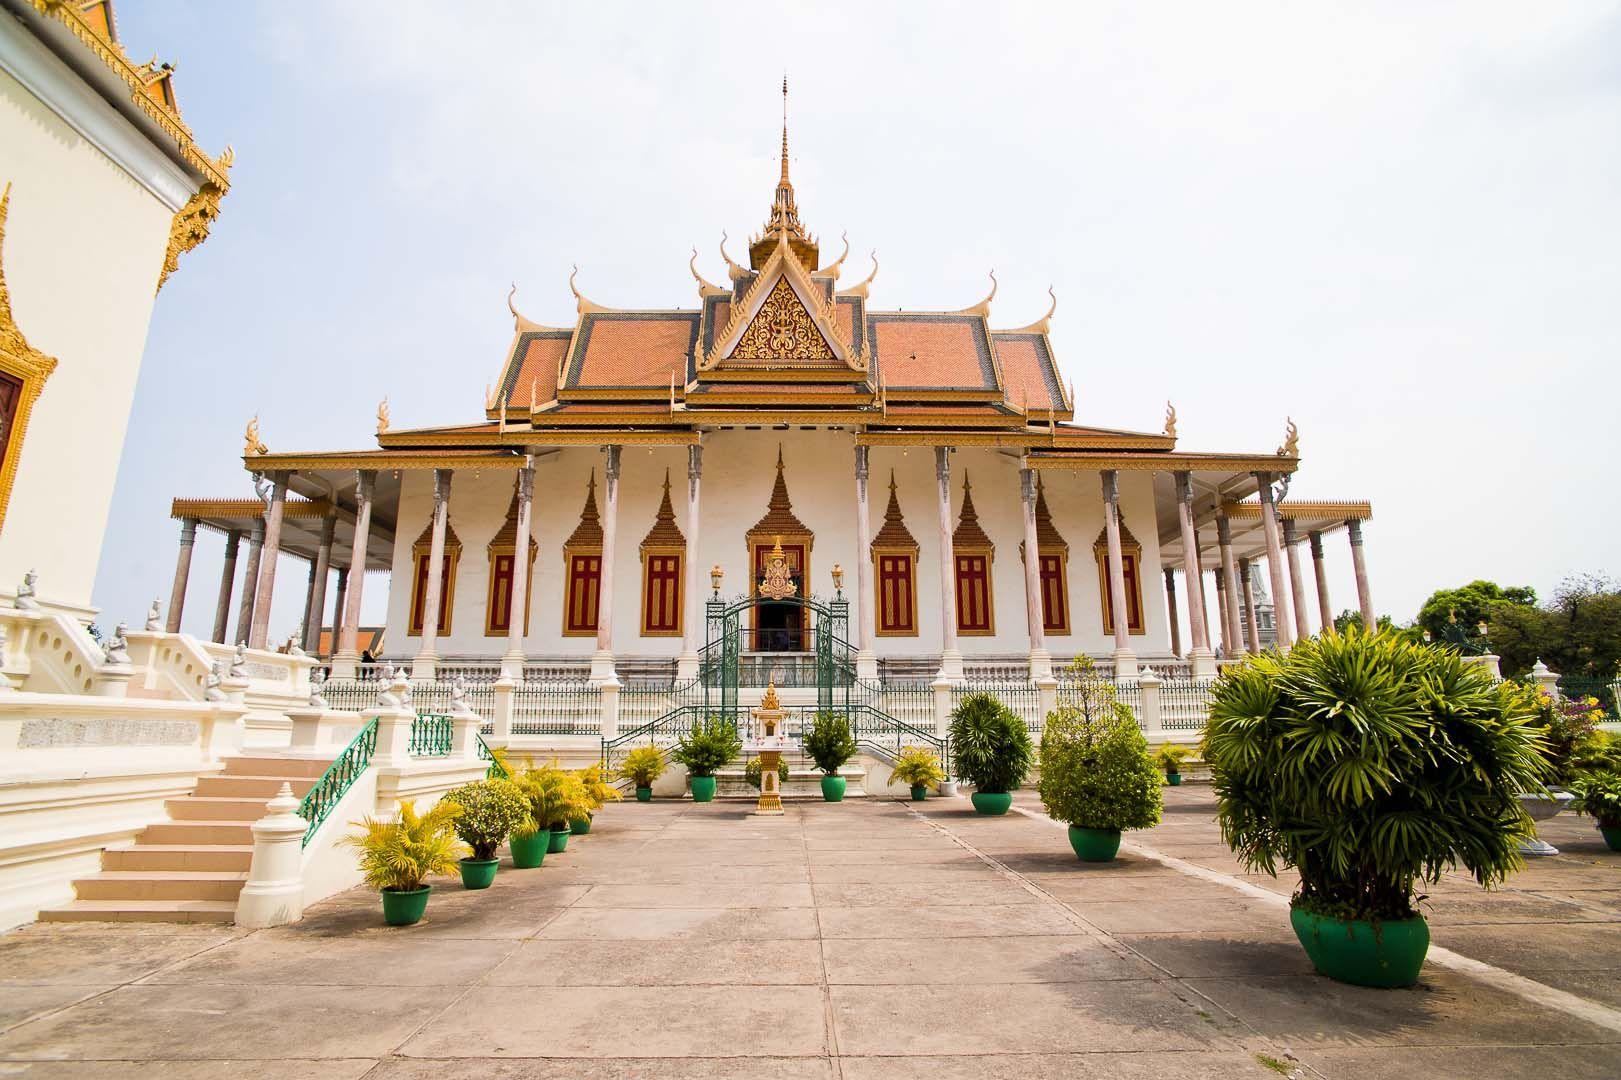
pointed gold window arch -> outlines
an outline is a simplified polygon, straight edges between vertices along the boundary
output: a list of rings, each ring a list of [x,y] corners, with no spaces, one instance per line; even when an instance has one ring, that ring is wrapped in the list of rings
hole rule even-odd
[[[58,361],[31,346],[13,317],[4,268],[4,249],[5,227],[9,207],[10,187],[9,182],[0,196],[0,530],[3,530],[7,511],[32,410]]]
[[[686,543],[684,535],[676,524],[670,492],[670,477],[667,469],[663,487],[663,496],[654,524],[640,545],[642,571],[641,637],[680,636],[683,631],[683,595],[682,588]]]
[[[513,497],[503,524],[487,546],[489,565],[485,637],[502,637],[509,633],[516,601],[513,588],[518,548],[517,535],[519,500],[518,487],[515,483]],[[538,543],[530,535],[527,539],[528,572],[525,577],[525,594],[523,598],[523,634],[527,636],[534,577],[533,568],[538,552]]]

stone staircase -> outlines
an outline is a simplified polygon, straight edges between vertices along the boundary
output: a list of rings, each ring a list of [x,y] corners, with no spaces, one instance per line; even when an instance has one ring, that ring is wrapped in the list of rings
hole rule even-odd
[[[812,799],[819,801],[823,798],[820,783],[823,775],[810,758],[801,751],[787,751],[783,757],[789,767],[789,778],[782,786],[781,797],[785,800]],[[760,793],[745,777],[745,760],[736,765],[717,771],[716,799],[755,801]],[[840,769],[839,774],[847,779],[846,799],[865,797],[864,782],[866,773],[864,768],[852,761]]]
[[[299,798],[309,791],[331,763],[320,759],[247,755],[225,758],[223,773],[199,778],[194,794],[165,801],[168,819],[145,827],[132,841],[110,846],[103,850],[101,872],[73,882],[78,899],[40,912],[39,921],[233,922],[239,893],[247,879],[253,848],[251,824],[265,815],[266,805],[285,781]]]

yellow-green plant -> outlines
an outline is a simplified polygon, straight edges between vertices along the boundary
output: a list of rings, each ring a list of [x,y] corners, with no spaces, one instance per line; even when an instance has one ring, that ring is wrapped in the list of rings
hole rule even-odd
[[[588,817],[608,802],[622,799],[622,794],[617,787],[607,782],[603,766],[598,762],[577,773],[584,790],[587,804],[585,812],[579,817]]]
[[[1173,743],[1167,743],[1158,748],[1155,754],[1155,763],[1167,774],[1175,774],[1180,773],[1182,763],[1193,755],[1192,748]]]
[[[657,747],[649,745],[632,749],[627,755],[617,771],[618,776],[633,783],[637,788],[650,788],[654,782],[666,770],[666,763],[662,754]]]
[[[528,766],[516,781],[523,790],[530,803],[532,817],[539,828],[548,828],[557,831],[567,827],[569,821],[586,813],[588,802],[585,788],[578,775],[570,771],[562,769],[555,760],[543,766]],[[520,831],[517,835],[529,835]]]
[[[467,784],[445,793],[442,801],[463,808],[454,821],[454,831],[461,840],[472,848],[473,858],[477,860],[490,860],[496,857],[496,849],[507,840],[514,830],[524,825],[530,816],[530,806],[525,792],[515,783],[502,779],[488,779]]]
[[[381,891],[407,892],[419,890],[428,876],[454,873],[464,850],[452,831],[463,809],[455,803],[440,801],[427,814],[418,815],[411,801],[399,803],[399,821],[391,821],[366,817],[359,821],[357,831],[339,842],[361,851],[360,862],[366,884]]]
[[[925,748],[917,746],[907,746],[902,749],[896,760],[889,779],[889,784],[902,783],[912,787],[936,785],[946,779],[946,774],[937,755]]]

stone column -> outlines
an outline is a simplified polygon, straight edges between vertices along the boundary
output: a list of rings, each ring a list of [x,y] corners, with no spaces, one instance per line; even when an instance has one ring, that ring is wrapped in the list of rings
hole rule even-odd
[[[1189,615],[1191,646],[1188,654],[1194,677],[1213,675],[1215,671],[1214,658],[1208,642],[1207,629],[1207,605],[1203,590],[1203,579],[1194,516],[1191,474],[1185,470],[1174,473],[1180,528],[1184,551],[1184,577],[1187,587],[1190,612],[1198,612],[1197,616]]]
[[[1102,470],[1101,481],[1104,504],[1105,527],[1110,597],[1114,626],[1115,679],[1135,678],[1137,671],[1136,658],[1129,645],[1129,615],[1123,569],[1118,498],[1118,474],[1116,470]],[[1197,592],[1195,584],[1189,581],[1189,604],[1193,604]],[[1194,640],[1198,641],[1197,619],[1190,617]]]
[[[1302,640],[1311,636],[1307,608],[1304,575],[1300,565],[1299,544],[1300,539],[1295,522],[1291,519],[1284,519],[1282,523],[1284,544],[1286,549],[1292,601],[1298,638]]]
[[[534,471],[532,458],[526,458],[526,464],[518,471],[514,561],[511,577],[511,597],[508,604],[509,625],[506,650],[501,663],[501,677],[522,681],[526,655],[524,649],[525,621],[529,583],[529,564],[528,549],[532,528],[532,502]]]
[[[1230,521],[1225,513],[1218,512],[1216,519],[1218,538],[1218,550],[1224,576],[1228,584],[1229,601],[1223,631],[1223,640],[1230,655],[1236,655],[1245,651],[1242,626],[1242,606],[1236,595],[1239,583],[1239,574],[1232,545]]]
[[[590,678],[593,683],[618,682],[613,651],[613,616],[618,489],[621,464],[621,446],[605,446],[604,495],[601,524],[603,536],[598,598],[597,650],[591,661]]]
[[[318,650],[320,635],[325,620],[326,592],[331,564],[332,549],[335,535],[336,513],[329,513],[323,520],[316,560],[314,566],[314,582],[311,594],[310,610],[311,614],[306,627],[304,642],[302,646],[306,652],[313,655]]]
[[[412,665],[412,680],[432,681],[436,675],[438,625],[442,602],[445,536],[448,519],[448,504],[451,486],[452,469],[434,469],[433,503],[430,545],[426,576],[420,649]]]
[[[176,633],[180,630],[182,615],[197,527],[197,518],[186,517],[182,521],[179,551],[166,624],[167,633]]]
[[[1266,543],[1268,567],[1275,611],[1275,620],[1278,645],[1285,649],[1293,645],[1295,639],[1293,630],[1290,597],[1285,573],[1279,519],[1272,489],[1273,473],[1256,473],[1262,507],[1261,512]]]
[[[356,516],[348,573],[340,579],[340,592],[344,599],[339,617],[337,648],[333,666],[333,676],[343,678],[354,678],[359,657],[357,646],[369,533],[375,490],[376,471],[357,471]]]
[[[296,636],[298,647],[303,648],[309,634],[309,628],[315,616],[314,599],[316,584],[316,559],[312,558],[307,561],[307,576],[305,601]]]
[[[1182,657],[1182,648],[1180,628],[1178,620],[1174,568],[1166,567],[1163,572],[1171,642],[1171,651],[1174,656]]]
[[[265,534],[265,520],[261,514],[252,524],[249,536],[249,554],[244,568],[242,592],[237,622],[236,642],[244,644],[248,642],[254,617],[262,550]]]
[[[1332,632],[1335,627],[1334,618],[1330,601],[1321,531],[1313,531],[1308,534],[1313,565],[1320,618],[1323,632]]]
[[[349,567],[338,568],[337,575],[337,583],[333,606],[333,617],[334,631],[329,644],[329,656],[335,656],[338,651],[340,640],[340,629],[346,604],[349,578]]]
[[[868,488],[869,466],[869,448],[858,445],[855,450],[856,508],[856,577],[858,597],[857,608],[857,677],[874,682],[877,678],[877,665],[874,647],[876,618],[876,601],[871,541]]]
[[[226,643],[238,553],[242,532],[233,529],[227,533],[224,560],[213,628],[212,641],[219,643]]]
[[[938,496],[938,518],[940,561],[939,565],[941,596],[941,630],[942,652],[938,680],[955,683],[963,680],[963,662],[957,639],[957,615],[955,591],[955,566],[951,517],[950,470],[950,447],[936,446],[935,450]]]
[[[1371,598],[1363,548],[1363,539],[1360,521],[1352,519],[1346,522],[1353,564],[1359,604],[1364,626],[1370,633],[1378,629]]]
[[[1224,655],[1230,656],[1233,648],[1232,640],[1228,632],[1231,597],[1224,569],[1218,566],[1213,572],[1214,581],[1218,596],[1218,620],[1221,630],[1221,650]]]
[[[1247,649],[1252,654],[1260,652],[1260,640],[1253,591],[1251,561],[1247,558],[1238,559],[1242,598],[1242,611]]]
[[[1051,655],[1045,647],[1044,634],[1044,614],[1040,578],[1040,558],[1036,516],[1036,487],[1034,470],[1026,467],[1020,470],[1021,497],[1023,513],[1024,555],[1023,563],[1030,655],[1029,671],[1032,681],[1049,677],[1052,672]]]
[[[258,649],[265,649],[274,590],[274,584],[289,472],[276,471],[271,474],[272,490],[269,507],[266,512],[263,548],[260,554],[260,566],[248,647]]]
[[[704,620],[701,597],[700,528],[700,509],[702,450],[701,445],[690,445],[688,451],[687,554],[684,562],[683,605],[683,647],[677,670],[677,681],[683,683],[695,679],[699,672],[699,651],[704,632]]]

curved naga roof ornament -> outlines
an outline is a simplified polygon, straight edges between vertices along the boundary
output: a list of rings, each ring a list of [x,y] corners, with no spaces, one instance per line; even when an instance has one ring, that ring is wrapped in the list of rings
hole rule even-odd
[[[990,293],[978,303],[954,313],[955,314],[988,316],[991,303],[994,299],[998,290],[998,282],[993,268],[989,273],[991,284]]]
[[[843,250],[838,259],[819,272],[830,275],[836,282],[841,270],[843,263],[848,256],[850,251],[847,231],[840,236],[843,244]]]
[[[577,302],[577,312],[582,315],[593,312],[606,312],[614,310],[589,300],[578,290],[575,283],[578,273],[578,266],[574,265],[571,269],[571,273],[569,277],[569,287]]]
[[[1173,439],[1177,438],[1177,411],[1171,401],[1167,400],[1165,422],[1163,432],[1165,436]]]
[[[725,246],[729,235],[723,231],[720,247],[720,253],[727,264],[729,279],[735,282],[747,276],[750,272],[736,263],[726,251]]]
[[[1278,456],[1299,458],[1298,439],[1298,429],[1292,419],[1286,416],[1286,435],[1284,443],[1277,448],[1276,452]]]
[[[879,269],[879,262],[874,248],[869,256],[873,264],[872,269],[867,278],[852,288],[839,291],[838,295],[860,297],[864,299],[868,297],[870,286],[875,279]]]
[[[1050,321],[1056,310],[1057,300],[1053,288],[1049,286],[1048,293],[1051,299],[1049,310],[1039,319],[1033,323],[1026,326],[1003,332],[1008,333],[1029,333],[1048,334]]]
[[[711,292],[724,294],[730,291],[713,284],[704,279],[696,267],[696,260],[699,254],[695,246],[691,251],[691,258],[689,262],[689,270],[700,288],[700,294],[706,294]]]

